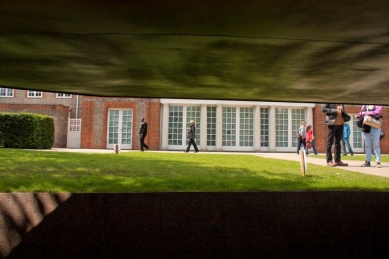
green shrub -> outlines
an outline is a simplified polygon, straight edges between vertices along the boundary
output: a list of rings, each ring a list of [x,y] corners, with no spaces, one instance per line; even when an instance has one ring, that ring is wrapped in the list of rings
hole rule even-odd
[[[54,143],[54,120],[52,117],[44,115],[29,113],[0,113],[0,144],[7,148],[41,149],[50,149]]]

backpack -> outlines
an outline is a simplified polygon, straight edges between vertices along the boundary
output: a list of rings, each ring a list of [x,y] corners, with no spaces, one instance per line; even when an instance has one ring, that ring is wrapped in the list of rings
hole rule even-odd
[[[302,141],[302,136],[298,130],[296,133],[296,138],[300,141]]]

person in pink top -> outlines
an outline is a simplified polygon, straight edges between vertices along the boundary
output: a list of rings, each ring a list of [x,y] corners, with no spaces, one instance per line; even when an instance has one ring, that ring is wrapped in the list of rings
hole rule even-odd
[[[316,156],[317,154],[316,148],[315,146],[313,132],[311,124],[306,127],[306,154],[309,154],[308,149],[312,148],[315,154]]]
[[[366,160],[362,167],[370,167],[371,157],[372,152],[371,151],[371,146],[373,145],[376,163],[376,168],[381,168],[381,164],[380,159],[381,155],[380,146],[380,138],[381,128],[377,128],[373,127],[363,124],[362,131],[363,136],[365,143]],[[360,112],[354,117],[359,118],[367,116],[372,116],[378,119],[382,118],[381,111],[382,113],[382,106],[376,105],[363,105]]]

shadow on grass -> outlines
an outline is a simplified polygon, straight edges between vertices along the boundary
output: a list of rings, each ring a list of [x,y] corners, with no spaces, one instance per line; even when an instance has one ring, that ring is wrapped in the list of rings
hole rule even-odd
[[[364,255],[387,248],[387,240],[380,237],[387,237],[387,192],[312,192],[308,190],[382,190],[389,187],[389,179],[344,171],[340,169],[309,165],[309,174],[304,178],[300,175],[300,163],[245,155],[203,155],[158,153],[80,154],[10,150],[0,150],[0,191],[12,192],[0,194],[0,223],[0,227],[3,246],[0,250],[0,258],[10,253],[10,258],[57,258],[58,254],[81,258],[163,258],[168,257],[189,258],[195,250],[199,258],[219,258],[222,253],[224,258],[252,258],[265,253],[266,258],[288,258],[291,250],[301,255],[301,244],[305,244],[302,258],[317,252],[316,257],[320,257],[322,251],[334,251],[328,258],[337,258],[345,253],[345,246],[351,237],[355,237],[354,229],[357,224],[363,238],[355,240],[363,244],[369,242],[363,249]],[[74,192],[61,199],[57,193],[28,193],[27,191]],[[354,247],[350,244],[347,253],[354,255]],[[333,243],[340,244],[337,249],[332,250]],[[287,240],[287,247],[279,248]]]
[[[299,163],[285,160],[278,160],[245,155],[229,155],[209,154],[203,155],[168,153],[138,153],[132,152],[117,154],[97,154],[46,152],[15,150],[6,151],[2,150],[4,162],[1,171],[0,190],[6,192],[14,191],[77,192],[172,192],[223,191],[259,191],[312,190],[361,190],[365,189],[380,190],[387,188],[389,180],[383,180],[373,176],[359,175],[355,178],[355,173],[318,166],[310,165],[310,173],[304,179],[301,175]]]

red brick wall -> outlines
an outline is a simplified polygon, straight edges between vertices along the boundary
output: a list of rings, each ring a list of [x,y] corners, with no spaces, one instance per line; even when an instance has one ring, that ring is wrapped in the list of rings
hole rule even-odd
[[[160,116],[161,112],[160,110],[161,106],[159,102],[148,102],[147,105],[147,109],[146,116],[144,116],[148,124],[148,133],[145,139],[151,150],[155,150],[159,149],[160,141],[161,143],[160,136]],[[139,124],[137,129],[139,129],[140,125],[140,120],[138,120]]]
[[[315,142],[318,152],[323,154],[327,151],[325,149],[327,138],[327,126],[325,123],[325,114],[321,110],[322,105],[317,105],[314,109],[313,114],[314,120],[314,124],[313,128],[315,137]],[[389,120],[388,107],[384,106],[382,110],[383,122],[382,130],[387,136],[380,142],[381,146],[381,154],[389,154]],[[361,109],[362,105],[345,105],[346,112],[352,115],[358,114]]]
[[[0,103],[0,112],[10,112],[15,113],[24,112],[40,114],[50,116],[54,118],[55,134],[55,141],[53,147],[58,148],[67,148],[67,132],[69,112],[70,107],[61,105],[54,105],[32,104],[20,104],[4,103]]]
[[[106,148],[107,136],[107,122],[109,109],[115,108],[122,109],[133,109],[133,130],[132,149],[140,149],[138,134],[141,122],[139,118],[144,117],[148,124],[148,133],[145,142],[147,143],[151,150],[156,150],[159,148],[160,136],[160,106],[159,99],[131,98],[101,97],[84,96],[83,99],[81,148],[91,148],[93,149]]]
[[[83,148],[100,148],[98,147],[93,147],[93,125],[92,121],[94,112],[94,103],[90,101],[83,101],[82,119],[81,126],[81,140],[80,147]]]

